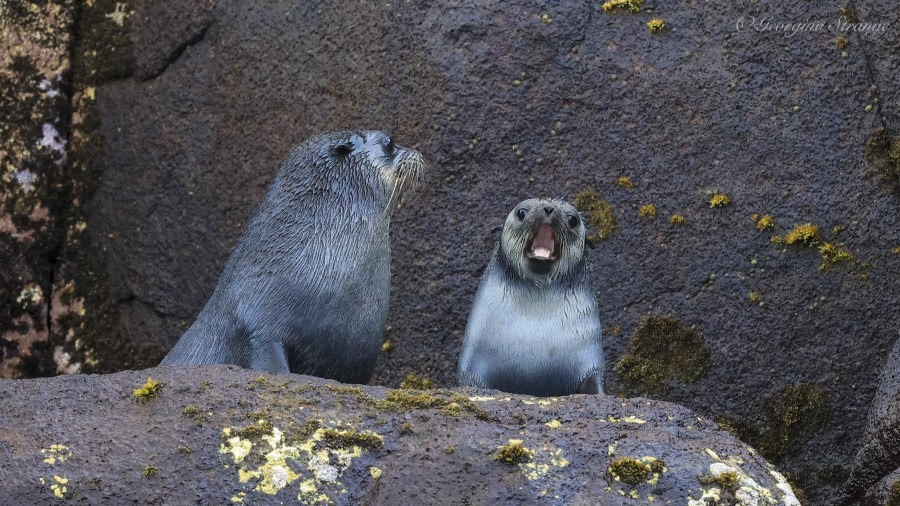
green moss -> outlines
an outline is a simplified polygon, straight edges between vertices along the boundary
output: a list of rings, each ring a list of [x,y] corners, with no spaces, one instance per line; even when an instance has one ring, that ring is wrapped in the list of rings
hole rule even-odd
[[[659,18],[653,18],[646,24],[651,33],[660,33],[664,31],[666,27],[666,24],[664,20]]]
[[[848,262],[855,262],[855,258],[848,250],[834,245],[828,242],[824,242],[819,248],[819,252],[822,258],[823,262],[819,267],[819,270],[826,270],[837,264]]]
[[[715,485],[715,486],[725,490],[735,489],[740,482],[740,475],[735,471],[725,471],[715,476],[705,475],[698,478],[701,483],[709,485]]]
[[[411,422],[407,421],[405,421],[401,424],[400,429],[400,433],[403,434],[414,434],[414,426]]]
[[[613,234],[617,226],[614,212],[612,206],[597,193],[591,190],[584,190],[576,195],[573,203],[575,207],[587,217],[587,221],[590,226],[596,228],[596,235],[589,238],[607,239]]]
[[[757,229],[761,231],[769,230],[773,228],[775,224],[773,219],[771,215],[767,214],[760,216],[759,214],[755,214],[751,217],[756,224]]]
[[[614,368],[627,390],[633,393],[661,393],[667,390],[666,381],[676,380],[686,382],[693,382],[705,375],[710,366],[710,353],[700,332],[671,318],[647,316],[640,323],[629,343],[628,351],[618,362]]]
[[[159,474],[159,468],[151,465],[148,465],[143,468],[141,473],[143,476],[148,478],[153,477]]]
[[[400,411],[408,411],[414,409],[444,407],[450,404],[450,400],[430,394],[415,392],[409,392],[401,390],[394,390],[387,393],[384,400],[378,407],[386,409]]]
[[[165,385],[153,379],[149,376],[144,385],[133,391],[133,396],[141,403],[151,400],[155,397],[164,386]]]
[[[192,420],[196,425],[201,425],[209,419],[194,405],[186,405],[182,410],[182,417],[188,418]]]
[[[847,48],[849,44],[849,42],[847,38],[843,36],[839,36],[834,41],[835,45],[838,50],[842,50]]]
[[[867,141],[865,149],[865,157],[868,163],[878,171],[883,181],[900,187],[900,136],[897,131],[887,128],[877,128]]]
[[[383,437],[373,432],[358,432],[351,430],[342,430],[329,428],[322,430],[321,436],[326,445],[333,448],[347,448],[355,446],[371,450],[378,450],[384,447]]]
[[[830,418],[831,410],[825,390],[817,385],[801,383],[783,388],[769,403],[768,429],[760,434],[757,441],[752,441],[767,459],[777,462],[805,442],[822,428]]]
[[[639,208],[639,217],[647,219],[655,219],[657,216],[657,210],[654,204],[650,204],[644,205]]]
[[[647,480],[653,471],[651,465],[635,458],[629,457],[624,457],[611,462],[608,468],[609,474],[615,479],[633,487]]]
[[[783,241],[790,245],[794,245],[794,244],[807,247],[816,247],[819,243],[821,239],[820,227],[811,223],[807,223],[802,225],[796,225],[785,237]]]
[[[443,449],[444,453],[448,454],[452,454],[455,453],[455,447],[451,445],[452,446],[447,446]]]
[[[718,207],[723,207],[727,206],[731,204],[731,199],[727,194],[715,192],[711,197],[709,201],[709,207],[713,208]]]
[[[365,401],[368,397],[363,389],[360,387],[351,386],[339,384],[329,384],[325,387],[331,391],[342,396],[346,396],[351,397],[358,401]]]
[[[622,187],[624,188],[631,189],[635,187],[636,186],[629,177],[622,175],[624,176],[620,176],[617,180],[617,184]]]
[[[257,423],[243,428],[233,430],[231,435],[247,439],[257,439],[264,435],[270,435],[273,431],[274,428],[272,423],[267,419],[263,418],[258,420]]]
[[[285,435],[287,440],[294,442],[307,440],[311,436],[319,429],[321,428],[323,424],[320,420],[310,420],[302,424],[290,423],[285,430]]]
[[[685,224],[686,222],[686,218],[681,214],[677,213],[673,215],[672,215],[669,221],[671,225],[675,226],[679,226]]]
[[[434,383],[428,378],[423,376],[419,376],[409,373],[400,385],[400,389],[417,390],[426,390],[434,388]]]
[[[528,462],[532,460],[535,452],[523,446],[523,441],[518,439],[509,439],[507,444],[499,447],[494,459],[505,464],[514,464]]]
[[[618,9],[627,11],[631,13],[636,13],[640,12],[644,0],[609,0],[602,4],[601,8],[605,12],[611,12]]]

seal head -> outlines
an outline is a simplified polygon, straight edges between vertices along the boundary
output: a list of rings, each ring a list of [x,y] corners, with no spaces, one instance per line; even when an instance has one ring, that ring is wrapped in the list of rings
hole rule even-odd
[[[552,396],[576,393],[603,393],[604,360],[598,309],[590,284],[584,258],[586,234],[583,218],[571,204],[557,199],[529,199],[520,203],[507,216],[500,239],[481,281],[468,323],[459,366],[459,380],[462,385],[497,389],[509,392],[543,396]]]
[[[233,364],[253,369],[308,374],[346,382],[365,383],[370,379],[375,364],[388,311],[390,272],[389,229],[391,210],[420,176],[425,164],[419,152],[396,145],[386,133],[375,131],[335,131],[311,137],[296,147],[283,163],[260,206],[255,211],[228,262],[210,301],[161,364]]]

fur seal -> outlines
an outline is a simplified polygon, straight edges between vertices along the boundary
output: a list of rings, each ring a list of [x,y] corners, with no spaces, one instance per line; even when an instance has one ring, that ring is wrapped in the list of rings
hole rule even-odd
[[[398,146],[385,133],[376,131],[335,131],[311,137],[296,147],[282,164],[275,179],[238,242],[208,303],[161,364],[232,364],[251,369],[307,374],[349,383],[366,383],[371,377],[382,341],[382,333],[388,313],[390,274],[389,226],[391,213],[401,195],[418,179],[425,165],[419,152]]]
[[[602,394],[605,367],[598,307],[589,281],[584,255],[586,232],[582,217],[572,205],[562,200],[529,199],[520,203],[507,216],[500,240],[482,277],[468,322],[458,369],[460,385],[496,389],[507,392],[541,396],[557,396],[578,393]]]

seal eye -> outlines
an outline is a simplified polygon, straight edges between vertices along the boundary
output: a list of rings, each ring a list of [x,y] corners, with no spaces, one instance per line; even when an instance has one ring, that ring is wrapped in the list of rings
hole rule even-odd
[[[344,143],[333,146],[333,151],[336,156],[343,157],[348,155],[352,152],[353,146],[351,143]]]
[[[517,210],[516,214],[517,218],[521,221],[525,219],[527,213],[527,209],[521,208]]]
[[[395,146],[393,140],[390,138],[386,138],[385,142],[384,147],[385,154],[390,155],[394,154]]]
[[[570,228],[574,229],[575,228],[579,225],[580,221],[576,216],[569,216],[568,220],[568,224]]]

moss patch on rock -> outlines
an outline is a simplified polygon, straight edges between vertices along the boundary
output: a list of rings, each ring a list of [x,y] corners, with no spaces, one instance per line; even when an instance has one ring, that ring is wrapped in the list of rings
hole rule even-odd
[[[617,224],[614,211],[611,205],[600,196],[597,192],[590,190],[585,190],[577,194],[573,202],[574,206],[587,217],[588,224],[592,227],[596,228],[596,233],[589,236],[589,239],[606,239],[610,237],[616,229]]]
[[[655,316],[647,316],[640,323],[629,343],[628,352],[619,360],[614,369],[627,390],[632,394],[651,393],[664,393],[667,389],[667,382],[675,380],[689,383],[696,381],[706,374],[710,366],[710,354],[703,337],[699,331],[671,318]]]
[[[900,187],[900,134],[896,131],[892,129],[882,127],[875,130],[866,142],[865,153],[865,157],[868,163],[878,171],[882,179],[886,182]]]
[[[424,376],[420,376],[410,373],[406,377],[400,384],[400,389],[415,390],[426,390],[435,388],[432,380]]]
[[[532,460],[534,456],[534,451],[527,448],[523,445],[523,441],[519,439],[510,439],[507,445],[503,445],[499,447],[494,459],[500,462],[508,464],[514,464],[527,462]]]

